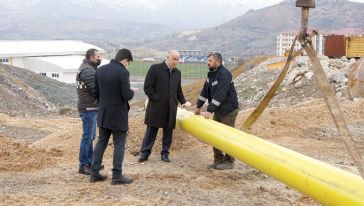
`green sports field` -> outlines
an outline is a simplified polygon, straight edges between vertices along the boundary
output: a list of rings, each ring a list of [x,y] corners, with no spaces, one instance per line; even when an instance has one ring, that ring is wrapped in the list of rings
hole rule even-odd
[[[194,63],[181,63],[176,67],[181,71],[182,75],[182,78],[187,79],[195,79],[202,78],[206,77],[207,71],[208,73],[208,69],[206,64]],[[151,65],[157,63],[155,62],[154,62],[133,61],[129,66],[128,70],[129,70],[131,76],[145,76],[149,69]]]

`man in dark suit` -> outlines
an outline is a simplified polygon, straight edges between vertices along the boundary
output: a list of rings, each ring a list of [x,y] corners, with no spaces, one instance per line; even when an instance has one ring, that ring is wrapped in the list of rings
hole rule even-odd
[[[134,94],[130,87],[129,73],[127,69],[129,63],[133,60],[131,52],[126,49],[120,49],[117,53],[114,59],[108,64],[100,67],[97,71],[95,77],[95,96],[99,101],[98,125],[99,129],[99,138],[95,148],[92,165],[92,170],[90,178],[90,182],[103,181],[107,179],[107,176],[99,174],[104,152],[106,148],[111,134],[113,134],[114,150],[112,176],[112,184],[128,184],[134,181],[122,175],[122,165],[125,152],[126,136],[128,129],[128,112],[130,108],[128,101],[133,98]]]
[[[147,73],[144,84],[144,91],[149,100],[146,108],[145,123],[147,127],[141,149],[141,154],[138,161],[141,162],[147,161],[150,154],[158,132],[159,128],[163,128],[163,135],[161,156],[161,160],[165,162],[169,162],[169,151],[172,141],[173,130],[175,127],[178,102],[182,104],[182,106],[190,106],[191,103],[187,102],[184,97],[181,86],[181,72],[176,67],[180,58],[179,52],[175,50],[170,50],[165,61],[159,64],[152,65]]]

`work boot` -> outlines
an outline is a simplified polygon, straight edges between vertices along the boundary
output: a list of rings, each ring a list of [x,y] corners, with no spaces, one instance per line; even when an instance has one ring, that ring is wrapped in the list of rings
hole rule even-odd
[[[234,163],[235,160],[234,157],[231,156],[227,154],[225,154],[224,158],[224,162],[227,161],[233,163]]]
[[[170,160],[168,156],[168,154],[162,154],[161,156],[161,160],[164,162],[170,162]]]
[[[104,181],[108,178],[107,177],[106,175],[102,175],[98,173],[96,174],[91,174],[90,179],[90,183],[92,183],[100,181]]]
[[[92,166],[90,165],[85,165],[82,167],[80,167],[78,173],[82,174],[89,175],[91,174],[91,170]],[[100,170],[103,170],[104,169],[104,165],[101,165],[100,168]]]
[[[216,168],[214,169],[221,170],[226,170],[233,169],[234,165],[233,162],[229,161],[224,161],[223,163],[216,165]]]
[[[125,177],[127,176],[120,175],[119,177],[115,178],[113,176],[111,184],[114,185],[125,184],[129,184],[133,182],[133,179],[129,178]]]
[[[91,171],[91,166],[89,165],[82,165],[84,166],[80,166],[78,172],[78,173],[86,175],[90,175]]]
[[[144,162],[148,160],[148,155],[142,154],[141,153],[139,160],[138,158],[138,162]]]
[[[213,169],[217,169],[217,167],[218,165],[223,163],[224,161],[224,156],[222,155],[214,155],[214,163],[213,163],[209,165],[208,164],[208,168]]]

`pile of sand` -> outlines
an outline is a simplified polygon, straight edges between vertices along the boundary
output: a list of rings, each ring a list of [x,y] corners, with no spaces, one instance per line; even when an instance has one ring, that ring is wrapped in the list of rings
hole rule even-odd
[[[0,136],[0,172],[6,171],[8,172],[17,171],[15,172],[24,171],[28,171],[41,168],[47,165],[54,163],[55,159],[54,158],[55,154],[51,152],[47,152],[43,150],[31,148],[23,144],[15,142],[11,139],[4,136]]]

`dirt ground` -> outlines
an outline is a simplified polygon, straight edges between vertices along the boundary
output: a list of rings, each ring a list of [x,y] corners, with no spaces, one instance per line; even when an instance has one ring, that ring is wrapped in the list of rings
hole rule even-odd
[[[13,117],[0,113],[0,205],[7,205],[229,205],[266,206],[270,205],[297,206],[321,205],[315,201],[241,162],[237,161],[234,169],[226,171],[216,171],[208,169],[207,165],[213,160],[211,147],[200,142],[182,131],[176,130],[170,155],[171,163],[160,162],[160,136],[157,141],[153,152],[148,162],[142,164],[137,162],[137,154],[142,140],[145,128],[143,121],[144,112],[137,108],[130,115],[131,127],[128,138],[126,156],[123,167],[124,174],[133,178],[135,182],[129,185],[117,186],[111,186],[110,180],[93,184],[89,183],[89,176],[78,174],[78,151],[81,132],[81,122],[79,118],[59,116],[53,117]],[[295,106],[284,108],[269,108],[253,127],[250,133],[265,139],[323,161],[353,173],[358,174],[335,128],[325,104],[322,100],[312,100]],[[362,154],[364,154],[364,99],[353,102],[345,100],[340,104]],[[104,161],[105,169],[103,173],[111,177],[112,159],[112,143],[106,150]],[[251,110],[240,111],[237,121],[237,128],[248,115]]]

